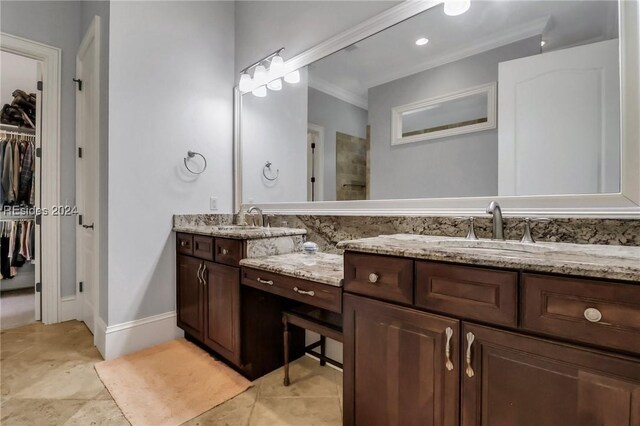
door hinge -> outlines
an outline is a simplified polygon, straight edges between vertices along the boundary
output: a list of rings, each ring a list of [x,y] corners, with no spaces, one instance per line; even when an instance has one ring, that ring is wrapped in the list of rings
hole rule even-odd
[[[81,158],[82,158],[83,154],[83,150],[82,147],[78,147],[78,157]]]
[[[37,282],[35,285],[35,291],[37,292],[41,292],[42,290],[42,286],[41,282]]]
[[[37,147],[36,150],[36,157],[41,158],[42,156],[42,151],[41,147]]]
[[[74,78],[73,81],[77,83],[78,90],[81,91],[82,91],[82,81],[83,80],[79,79]]]
[[[82,293],[83,291],[83,282],[79,282],[79,292]]]
[[[38,81],[37,84],[37,89],[38,91],[42,91],[43,89],[43,81]]]
[[[35,216],[35,224],[37,225],[41,225],[41,222],[42,216],[43,215],[39,214]]]
[[[83,215],[79,214],[81,215],[78,215],[78,224],[81,225],[83,224]]]

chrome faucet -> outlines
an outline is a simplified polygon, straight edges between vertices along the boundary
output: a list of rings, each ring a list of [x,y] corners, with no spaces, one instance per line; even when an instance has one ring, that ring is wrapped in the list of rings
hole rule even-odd
[[[253,212],[257,212],[259,213],[262,224],[262,226],[266,227],[270,227],[268,216],[264,214],[261,208],[257,206],[251,206],[247,211],[248,214],[253,214]],[[253,224],[255,227],[255,220]]]
[[[500,205],[496,202],[492,201],[486,209],[486,213],[492,215],[493,228],[492,229],[492,239],[497,240],[504,240],[504,231],[503,218],[501,209]]]

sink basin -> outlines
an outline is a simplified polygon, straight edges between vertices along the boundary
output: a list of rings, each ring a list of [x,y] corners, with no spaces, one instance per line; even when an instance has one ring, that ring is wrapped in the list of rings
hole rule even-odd
[[[434,247],[439,247],[451,249],[468,249],[488,251],[510,251],[524,253],[543,253],[553,251],[552,248],[534,243],[523,243],[516,241],[481,240],[471,240],[452,239],[448,240],[429,241],[429,246]]]

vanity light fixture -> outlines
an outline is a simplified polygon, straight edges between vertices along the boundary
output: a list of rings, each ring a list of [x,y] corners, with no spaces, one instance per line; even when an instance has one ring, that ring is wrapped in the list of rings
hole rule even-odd
[[[426,45],[429,41],[429,39],[423,37],[418,39],[415,42],[416,45],[421,46]]]
[[[546,45],[546,41],[545,40],[541,40],[540,45],[542,47],[544,47]]]
[[[470,9],[471,0],[444,0],[444,11],[446,15],[451,16],[455,16],[460,15],[464,13]]]
[[[284,72],[285,68],[284,60],[281,55],[280,57],[279,51],[271,60],[269,70],[270,75],[274,76],[278,76],[282,74]]]
[[[284,76],[285,83],[286,82],[292,84],[299,83],[300,81],[300,74],[299,70],[295,70],[295,71],[289,73]]]
[[[264,85],[263,85],[256,88],[252,91],[252,94],[257,97],[266,97],[267,93],[267,87]]]
[[[267,84],[267,88],[273,91],[278,91],[282,89],[282,81],[280,78],[276,78],[278,79],[273,80]]]
[[[246,72],[241,75],[239,82],[239,90],[243,92],[245,92],[249,91],[252,85],[252,77]]]
[[[254,80],[256,84],[260,84],[261,85],[266,83],[268,78],[267,73],[267,71],[264,65],[260,64],[260,65],[256,66],[254,73],[253,80]]]

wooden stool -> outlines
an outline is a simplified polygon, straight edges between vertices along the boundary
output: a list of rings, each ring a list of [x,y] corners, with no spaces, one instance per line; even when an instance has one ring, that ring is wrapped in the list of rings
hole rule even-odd
[[[305,352],[317,357],[320,359],[320,365],[331,364],[342,369],[342,364],[330,358],[325,355],[326,338],[328,337],[339,342],[343,342],[342,319],[342,315],[311,306],[307,305],[301,305],[301,306],[282,312],[282,319],[284,327],[284,386],[290,385],[289,374],[289,331],[288,326],[291,324],[316,333],[320,334],[320,339],[319,341],[305,347]],[[312,350],[320,346],[320,353]]]

